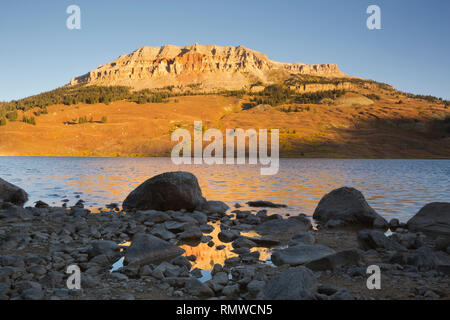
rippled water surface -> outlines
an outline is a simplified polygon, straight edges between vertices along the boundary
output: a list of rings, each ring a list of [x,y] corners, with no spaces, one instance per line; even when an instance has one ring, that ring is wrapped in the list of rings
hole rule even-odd
[[[272,176],[261,176],[258,165],[222,165],[210,166],[204,165],[180,166],[174,165],[169,158],[83,158],[49,157],[0,157],[0,177],[25,189],[30,195],[28,206],[39,199],[53,205],[60,205],[65,198],[71,205],[79,199],[86,201],[86,207],[99,208],[114,202],[120,205],[128,193],[148,178],[160,173],[179,170],[190,171],[197,176],[204,195],[208,199],[221,200],[227,202],[230,206],[238,202],[242,204],[251,200],[266,200],[289,205],[287,209],[274,209],[270,212],[297,214],[302,212],[311,216],[318,202],[323,195],[336,188],[344,186],[352,186],[362,191],[370,204],[380,213],[388,218],[395,216],[405,220],[415,213],[426,203],[438,201],[450,201],[450,160],[352,160],[330,159],[281,159],[279,174]]]

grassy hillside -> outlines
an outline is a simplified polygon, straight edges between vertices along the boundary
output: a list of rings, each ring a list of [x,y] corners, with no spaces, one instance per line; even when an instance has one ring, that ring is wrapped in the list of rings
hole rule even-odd
[[[231,129],[236,128],[251,128],[280,129],[280,156],[293,157],[450,158],[450,117],[449,102],[434,97],[414,95],[400,92],[387,85],[359,79],[345,80],[295,76],[278,85],[256,83],[250,88],[238,91],[200,92],[194,85],[183,88],[168,87],[157,90],[133,91],[126,87],[69,86],[20,100],[0,104],[0,155],[59,155],[82,156],[168,156],[174,143],[170,142],[170,133],[177,128],[192,129],[194,120],[202,120],[205,128]]]

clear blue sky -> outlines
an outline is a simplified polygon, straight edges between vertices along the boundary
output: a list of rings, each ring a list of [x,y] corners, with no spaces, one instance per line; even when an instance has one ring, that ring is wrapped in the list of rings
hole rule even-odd
[[[105,0],[60,0],[54,1],[16,0],[0,2],[0,101],[15,99],[46,91],[65,84],[74,76],[83,74],[100,65],[116,59],[119,55],[129,53],[144,45],[158,46],[166,44],[185,45],[194,44],[241,45],[265,53],[272,59],[285,62],[324,63],[337,63],[344,73],[388,83],[403,91],[439,96],[450,100],[450,1],[446,0],[393,0],[386,1],[344,0],[340,1],[310,0],[275,1],[263,0],[231,0],[223,1],[207,0],[175,1],[129,0],[125,1]],[[366,27],[366,8],[371,4],[380,5],[382,12],[382,30],[369,31]],[[66,26],[66,9],[71,3],[81,7],[82,30],[68,30]]]

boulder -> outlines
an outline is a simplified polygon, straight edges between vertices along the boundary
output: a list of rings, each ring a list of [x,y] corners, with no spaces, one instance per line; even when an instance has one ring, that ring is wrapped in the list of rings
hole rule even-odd
[[[223,231],[219,232],[218,237],[219,240],[225,243],[229,243],[232,242],[240,236],[240,232],[236,230],[221,230]]]
[[[315,260],[322,258],[335,253],[335,251],[327,246],[316,244],[312,245],[306,244],[297,244],[299,245],[292,246],[285,249],[275,250],[272,255],[271,259],[274,264],[278,266],[285,265],[296,266],[308,263]]]
[[[145,264],[155,264],[164,261],[170,260],[184,253],[184,250],[168,242],[149,234],[139,233],[133,237],[132,245],[125,250],[125,263],[130,264],[137,263],[142,265]]]
[[[201,239],[203,235],[201,229],[197,226],[191,226],[187,228],[180,234],[179,235],[179,240],[184,241],[198,241]]]
[[[312,271],[304,267],[300,266],[300,267],[291,268],[282,272],[271,279],[266,285],[264,289],[264,293],[265,299],[272,300],[310,300],[314,299],[317,289],[317,281]]]
[[[439,235],[443,235],[450,236],[450,203],[440,203],[436,202],[425,205],[418,213],[407,222],[408,229],[414,231],[421,231],[428,234]]]
[[[388,224],[386,220],[379,215],[366,201],[362,193],[354,188],[348,187],[344,187],[332,191],[323,197],[320,201],[312,217],[322,223],[326,223],[330,220],[342,221],[343,225],[360,225],[368,227],[387,227]]]
[[[202,211],[208,214],[215,214],[213,213],[225,214],[229,207],[228,205],[221,201],[217,201],[212,200],[205,202],[201,210]]]
[[[7,202],[12,203],[19,206],[23,206],[26,201],[27,203],[28,199],[28,194],[22,189],[0,178],[0,202]]]
[[[163,211],[184,209],[188,211],[193,211],[198,208],[202,208],[206,201],[203,197],[201,190],[196,177],[189,172],[168,172],[153,177],[144,182],[129,194],[123,203],[124,210],[154,210]]]
[[[247,238],[244,237],[240,237],[238,238],[232,242],[232,247],[236,249],[241,248],[252,248],[257,246],[255,242],[252,241]]]

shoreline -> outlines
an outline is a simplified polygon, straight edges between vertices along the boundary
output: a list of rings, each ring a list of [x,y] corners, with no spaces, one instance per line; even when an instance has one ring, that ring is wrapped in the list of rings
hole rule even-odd
[[[283,217],[279,214],[268,214],[268,208],[284,208],[284,205],[265,201],[247,202],[251,209],[245,209],[237,202],[232,209],[223,202],[203,199],[196,177],[186,172],[168,172],[149,179],[129,194],[123,203],[124,210],[114,205],[95,214],[85,208],[83,199],[70,207],[52,207],[41,201],[36,202],[35,207],[21,207],[29,197],[23,190],[4,182],[12,197],[0,203],[0,276],[3,284],[0,288],[0,299],[65,300],[96,299],[134,299],[305,300],[397,300],[450,299],[450,223],[436,222],[435,218],[450,211],[450,203],[434,203],[426,205],[405,224],[393,218],[389,223],[372,209],[358,190],[348,187],[333,190],[321,199],[312,217],[317,224],[312,225],[310,217],[300,214]],[[82,288],[74,290],[66,288],[67,268],[72,265],[80,267]],[[376,265],[382,274],[380,291],[367,288],[368,268]],[[144,196],[148,192],[158,191],[161,196],[154,199]],[[180,194],[171,190],[174,182],[181,189]],[[191,197],[182,198],[186,191]]]

